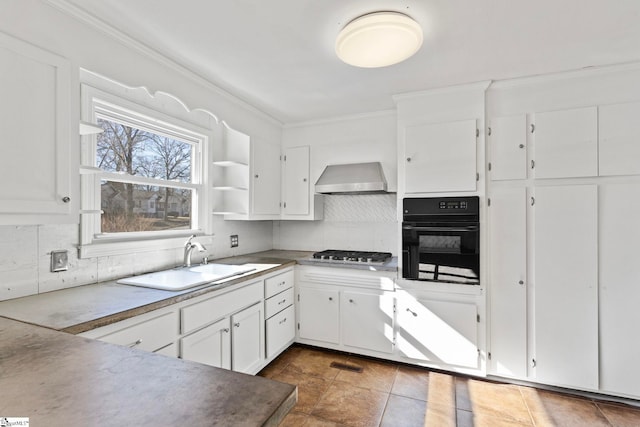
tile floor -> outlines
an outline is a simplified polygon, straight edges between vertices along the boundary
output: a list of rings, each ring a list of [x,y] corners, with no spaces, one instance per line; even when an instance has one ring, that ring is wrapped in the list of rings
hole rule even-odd
[[[595,426],[640,427],[640,408],[605,402],[522,386],[496,383],[441,373],[401,364],[323,350],[305,346],[294,345],[261,371],[259,375],[298,386],[298,403],[280,425],[289,427],[396,426],[400,427],[423,426],[445,427],[452,426],[468,427],[535,426],[567,426],[586,427]],[[344,364],[352,368],[362,368],[361,372],[331,367],[332,363]]]

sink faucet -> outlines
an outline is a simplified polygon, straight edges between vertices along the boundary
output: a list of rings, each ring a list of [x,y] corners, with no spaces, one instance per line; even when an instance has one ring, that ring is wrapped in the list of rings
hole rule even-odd
[[[197,236],[191,235],[185,244],[184,249],[184,258],[183,267],[191,267],[191,254],[193,250],[197,248],[198,252],[203,252],[207,250],[201,243],[197,242],[191,242]]]

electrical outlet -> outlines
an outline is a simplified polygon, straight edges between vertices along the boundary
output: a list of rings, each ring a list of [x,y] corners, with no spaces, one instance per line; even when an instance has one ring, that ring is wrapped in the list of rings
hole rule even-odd
[[[239,239],[238,235],[231,235],[230,238],[230,243],[231,248],[233,248],[238,247],[239,243]]]
[[[68,271],[68,250],[58,250],[56,251],[51,251],[51,262],[50,271],[53,272]]]

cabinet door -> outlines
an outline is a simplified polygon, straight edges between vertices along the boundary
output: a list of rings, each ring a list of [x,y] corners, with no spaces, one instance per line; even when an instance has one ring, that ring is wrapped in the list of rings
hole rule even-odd
[[[252,201],[252,213],[260,215],[279,215],[280,211],[280,147],[265,143],[261,143],[254,141],[252,143],[252,175],[251,179]]]
[[[640,397],[640,365],[637,360],[640,353],[640,342],[637,338],[637,330],[640,323],[640,311],[637,306],[640,299],[640,264],[638,260],[637,244],[640,240],[640,199],[630,196],[640,194],[640,184],[635,182],[620,184],[608,184],[600,186],[600,294],[600,368],[601,390],[609,392],[626,394],[635,398]]]
[[[491,159],[491,170],[490,175],[492,180],[526,179],[527,175],[526,142],[527,135],[526,120],[526,115],[522,115],[499,117],[491,119],[490,147]]]
[[[187,360],[193,361],[225,369],[231,369],[231,346],[230,319],[227,317],[181,339],[181,358]]]
[[[263,324],[264,320],[263,311],[263,304],[259,303],[231,316],[232,330],[232,370],[245,373],[255,373],[254,371],[260,364],[264,358],[263,353],[264,345]]]
[[[284,347],[295,339],[295,313],[294,306],[290,305],[289,307],[270,318],[266,322],[266,345],[267,357],[270,358],[276,356]]]
[[[72,193],[71,176],[78,177],[79,158],[72,156],[70,125],[70,69],[68,60],[0,33],[0,67],[2,74],[0,81],[0,144],[2,148],[0,161],[0,196],[0,223],[17,224],[32,223],[37,224],[67,222],[77,222],[77,215],[72,215],[71,206],[77,206]]]
[[[635,175],[640,174],[640,103],[627,103],[599,107],[598,127],[599,137],[599,172],[600,176],[623,175]]]
[[[436,365],[451,366],[469,368],[478,368],[477,329],[477,309],[474,304],[468,303],[419,299],[409,296],[403,296],[398,304],[397,320],[398,328],[397,345],[401,355],[413,359],[430,362]]]
[[[504,188],[493,191],[490,198],[491,202],[489,209],[490,221],[489,242],[490,254],[490,349],[491,355],[490,366],[491,372],[497,375],[521,378],[527,378],[527,320],[526,253],[526,188]]]
[[[476,191],[476,120],[471,120],[435,124],[430,124],[407,127],[405,139],[405,193],[413,193],[449,191]]]
[[[535,223],[534,257],[535,261],[535,344],[536,378],[542,382],[557,385],[590,389],[598,389],[598,286],[597,189],[596,185],[574,185],[569,186],[537,187],[535,191],[534,217]]]
[[[334,290],[329,290],[301,287],[299,290],[299,334],[300,338],[315,340],[338,344],[339,342],[339,292]]]
[[[388,353],[392,353],[394,346],[393,342],[394,316],[393,312],[394,306],[394,298],[392,293],[373,294],[348,291],[343,291],[341,297],[341,319],[342,341],[344,345]]]
[[[284,152],[284,172],[283,176],[284,184],[283,213],[286,215],[308,215],[310,211],[309,204],[310,193],[309,184],[310,167],[309,162],[309,146],[288,148]]]
[[[535,160],[535,178],[556,178],[598,176],[597,144],[597,107],[584,108],[550,112],[536,113],[534,118]]]

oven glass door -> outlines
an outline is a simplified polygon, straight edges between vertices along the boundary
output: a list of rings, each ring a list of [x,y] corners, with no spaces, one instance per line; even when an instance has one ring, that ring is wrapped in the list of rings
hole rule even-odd
[[[403,223],[403,276],[408,279],[473,285],[479,284],[479,227],[477,223],[445,223],[429,224]]]

